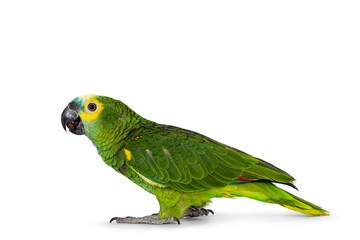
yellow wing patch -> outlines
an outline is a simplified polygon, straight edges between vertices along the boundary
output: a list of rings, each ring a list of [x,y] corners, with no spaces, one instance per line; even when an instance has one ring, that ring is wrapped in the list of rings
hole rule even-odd
[[[126,158],[127,161],[130,161],[132,156],[130,151],[124,148],[124,151]]]

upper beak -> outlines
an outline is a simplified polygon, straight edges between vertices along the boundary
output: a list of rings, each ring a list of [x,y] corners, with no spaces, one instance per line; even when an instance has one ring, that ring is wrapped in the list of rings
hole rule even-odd
[[[64,129],[66,132],[66,126],[69,130],[69,131],[77,135],[81,135],[85,134],[84,126],[78,113],[79,107],[79,105],[75,102],[70,102],[67,107],[66,107],[62,113],[61,118],[61,122]]]

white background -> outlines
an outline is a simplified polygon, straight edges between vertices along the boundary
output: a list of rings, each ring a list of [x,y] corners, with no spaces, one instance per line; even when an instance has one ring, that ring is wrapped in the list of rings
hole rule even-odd
[[[0,4],[1,153],[0,162],[0,239],[137,239],[155,237],[159,239],[201,238],[270,239],[325,239],[331,237],[354,239],[358,226],[359,206],[359,123],[360,9],[358,1],[200,1],[193,0],[167,1],[35,1],[4,0]],[[331,217],[307,217],[278,206],[247,199],[214,199],[211,209],[215,212],[214,216],[183,220],[181,225],[158,226],[109,224],[108,220],[114,216],[141,216],[157,212],[159,207],[155,198],[104,164],[89,140],[84,136],[77,136],[64,132],[60,123],[61,112],[74,97],[91,93],[110,96],[124,102],[141,115],[157,122],[191,129],[268,161],[292,174],[300,191],[296,194],[330,211]]]

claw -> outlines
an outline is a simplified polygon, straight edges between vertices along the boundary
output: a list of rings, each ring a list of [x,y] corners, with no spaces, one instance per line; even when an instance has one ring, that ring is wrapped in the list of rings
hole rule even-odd
[[[118,217],[114,217],[108,222],[111,223],[113,221],[118,219]]]
[[[208,216],[210,212],[211,213],[214,214],[214,213],[211,209],[201,208],[192,206],[190,207],[189,207],[184,217],[193,217]]]
[[[202,208],[199,210],[204,212],[204,216],[205,214],[207,216],[208,215],[210,211],[208,209]],[[201,214],[199,215],[203,215],[203,214]]]
[[[209,212],[213,214],[215,213],[210,209],[201,208],[201,210],[205,211],[207,213],[206,216]]]
[[[173,220],[175,220],[179,225],[180,223],[180,222],[178,218],[174,217],[173,216]]]

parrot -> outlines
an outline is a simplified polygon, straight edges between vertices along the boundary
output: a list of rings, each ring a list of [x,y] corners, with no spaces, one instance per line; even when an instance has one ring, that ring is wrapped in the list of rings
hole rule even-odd
[[[104,96],[90,94],[77,97],[68,104],[61,114],[62,127],[76,135],[86,135],[96,148],[98,153],[106,164],[148,192],[154,195],[159,203],[160,209],[158,213],[141,217],[113,217],[109,222],[123,223],[166,224],[179,223],[182,218],[206,216],[210,213],[215,214],[212,210],[206,208],[213,198],[226,198],[245,197],[263,202],[277,204],[294,211],[311,216],[329,215],[329,212],[316,205],[298,197],[278,187],[279,183],[297,189],[294,183],[295,179],[286,172],[268,162],[222,143],[196,132],[169,125],[164,125],[145,119],[131,109],[121,101]]]

